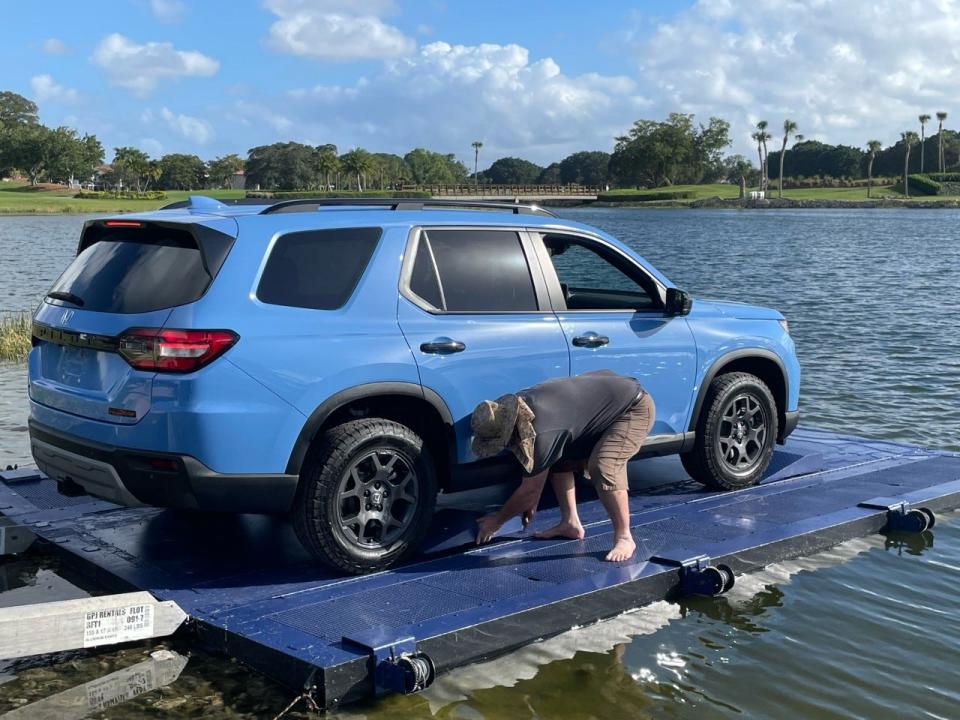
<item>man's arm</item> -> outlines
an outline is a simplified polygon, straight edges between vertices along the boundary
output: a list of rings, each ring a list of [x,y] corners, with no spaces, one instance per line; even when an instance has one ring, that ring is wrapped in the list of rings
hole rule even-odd
[[[477,545],[483,544],[490,541],[504,524],[514,517],[529,511],[535,511],[538,504],[548,476],[549,469],[533,476],[525,477],[517,489],[497,512],[479,519],[478,526]]]

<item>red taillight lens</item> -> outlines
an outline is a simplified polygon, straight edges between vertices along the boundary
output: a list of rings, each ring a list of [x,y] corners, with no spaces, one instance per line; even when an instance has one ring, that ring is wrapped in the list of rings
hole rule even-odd
[[[180,330],[145,328],[135,328],[127,331],[120,336],[118,350],[131,366],[140,369],[173,372],[190,372],[207,364],[230,348],[239,338],[238,334],[225,330]]]

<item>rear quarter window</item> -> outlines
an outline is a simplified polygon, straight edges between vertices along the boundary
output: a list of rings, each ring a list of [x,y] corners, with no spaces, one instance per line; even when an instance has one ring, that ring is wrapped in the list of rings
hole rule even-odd
[[[348,228],[290,233],[282,236],[274,243],[257,289],[257,298],[263,303],[322,310],[340,309],[351,297],[374,251],[382,233],[381,228]]]

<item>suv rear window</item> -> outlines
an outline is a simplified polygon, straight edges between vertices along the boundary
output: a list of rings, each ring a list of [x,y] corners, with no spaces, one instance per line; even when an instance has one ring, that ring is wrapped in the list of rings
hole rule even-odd
[[[257,297],[262,303],[325,310],[339,309],[348,301],[360,279],[381,236],[381,228],[349,228],[291,233],[282,236],[275,242],[257,289]]]
[[[115,313],[143,313],[193,302],[205,292],[211,280],[196,241],[189,232],[154,226],[113,230],[108,228],[89,243],[90,237],[82,240],[82,250],[53,286],[50,293],[76,296],[76,304],[86,310]]]

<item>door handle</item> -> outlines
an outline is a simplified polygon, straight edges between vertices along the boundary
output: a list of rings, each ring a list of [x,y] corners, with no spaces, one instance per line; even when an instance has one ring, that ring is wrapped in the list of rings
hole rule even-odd
[[[420,345],[420,350],[425,353],[432,354],[439,354],[443,355],[463,352],[466,348],[465,343],[445,337],[441,337],[429,342],[425,342]]]
[[[609,342],[609,337],[600,335],[594,332],[588,332],[583,335],[574,337],[572,341],[573,345],[578,347],[595,348],[607,345]]]

